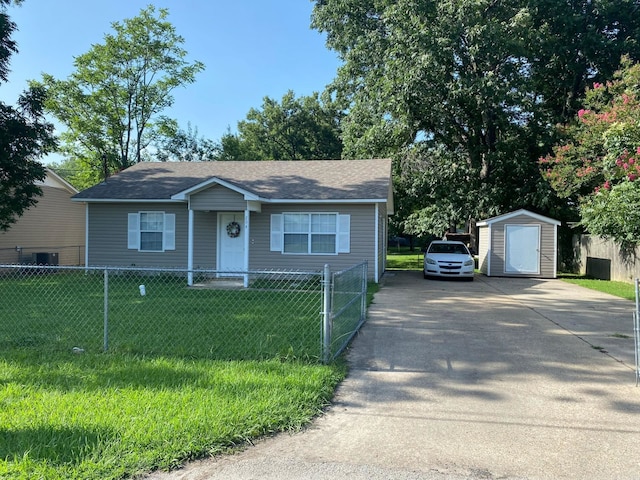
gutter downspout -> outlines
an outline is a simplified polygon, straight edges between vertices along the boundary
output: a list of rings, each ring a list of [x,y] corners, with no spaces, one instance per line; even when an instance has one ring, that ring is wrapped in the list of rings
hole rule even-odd
[[[249,284],[249,277],[248,273],[249,269],[249,262],[250,230],[250,215],[249,206],[247,205],[244,211],[244,233],[245,231],[244,240],[244,269],[246,273],[244,274],[243,283],[244,288],[248,288]]]
[[[375,271],[374,275],[374,279],[375,283],[379,283],[379,265],[381,252],[379,251],[380,245],[380,232],[379,209],[379,204],[375,202],[375,246],[374,267]]]
[[[193,286],[193,261],[194,239],[194,213],[189,204],[188,215],[188,245],[187,268],[188,269],[187,280],[188,286]]]
[[[89,267],[89,203],[86,203],[85,212],[85,252],[84,259],[85,267]]]

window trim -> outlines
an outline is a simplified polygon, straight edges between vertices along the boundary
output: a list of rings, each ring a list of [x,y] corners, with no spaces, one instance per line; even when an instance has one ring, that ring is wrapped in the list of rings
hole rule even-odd
[[[341,214],[338,212],[318,212],[301,211],[297,212],[284,212],[271,215],[270,234],[270,250],[286,255],[313,256],[334,256],[343,253],[350,253],[350,214]],[[306,233],[302,232],[289,232],[292,234],[300,234],[307,235],[307,247],[306,252],[285,252],[285,244],[284,240],[285,234],[284,219],[286,215],[308,215],[308,230]],[[314,215],[333,215],[335,220],[335,232],[312,232],[312,224],[311,217]],[[334,252],[312,252],[312,239],[313,235],[333,235],[335,238],[335,248]]]
[[[168,251],[175,250],[175,214],[162,211],[146,210],[135,212],[128,213],[128,249],[137,251],[143,253],[162,253]],[[140,228],[141,218],[141,214],[163,214],[162,224],[162,230],[156,231],[162,233],[162,249],[156,250],[147,250],[141,248],[141,236],[143,232]],[[145,232],[155,232],[150,230],[145,230]]]

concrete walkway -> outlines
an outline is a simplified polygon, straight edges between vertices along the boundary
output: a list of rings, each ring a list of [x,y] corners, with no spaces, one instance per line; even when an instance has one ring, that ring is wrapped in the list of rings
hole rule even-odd
[[[555,280],[514,279],[477,277],[474,282],[423,280],[420,272],[386,273],[382,290],[377,294],[367,322],[349,352],[350,374],[339,388],[333,407],[302,433],[278,435],[234,455],[194,462],[178,472],[153,474],[149,479],[281,479],[452,479],[640,479],[640,387],[635,386],[632,303]]]

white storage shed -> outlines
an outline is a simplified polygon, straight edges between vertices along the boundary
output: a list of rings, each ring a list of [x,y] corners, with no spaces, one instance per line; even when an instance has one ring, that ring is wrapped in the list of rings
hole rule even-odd
[[[557,235],[557,227],[561,224],[557,220],[534,213],[523,208],[506,214],[487,219],[476,224],[478,228],[478,261],[481,272],[488,276],[499,276],[556,278],[557,272],[557,254],[558,250]]]

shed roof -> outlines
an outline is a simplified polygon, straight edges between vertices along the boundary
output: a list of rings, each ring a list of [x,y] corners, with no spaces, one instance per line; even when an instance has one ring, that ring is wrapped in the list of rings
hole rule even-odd
[[[535,213],[525,209],[520,209],[518,210],[501,215],[490,218],[476,223],[476,227],[481,227],[490,225],[494,223],[501,222],[508,220],[519,215],[524,215],[541,222],[548,223],[558,226],[562,223],[557,220]]]
[[[114,175],[103,182],[76,194],[73,198],[78,201],[142,201],[175,200],[183,194],[207,185],[208,181],[224,184],[264,201],[292,200],[309,201],[353,201],[357,200],[376,201],[391,201],[391,159],[373,159],[367,160],[259,161],[170,162],[142,162]]]

